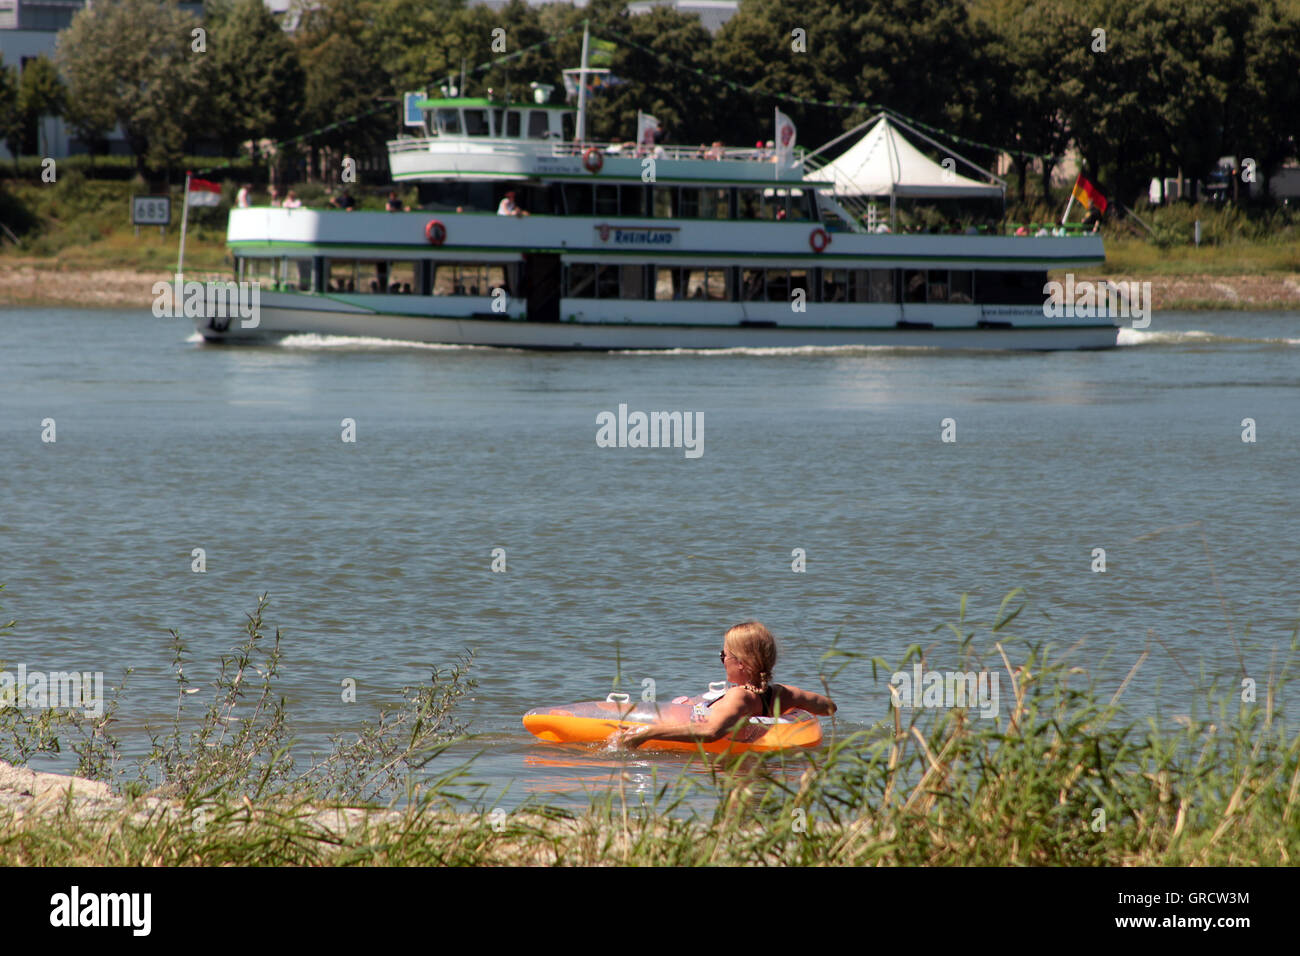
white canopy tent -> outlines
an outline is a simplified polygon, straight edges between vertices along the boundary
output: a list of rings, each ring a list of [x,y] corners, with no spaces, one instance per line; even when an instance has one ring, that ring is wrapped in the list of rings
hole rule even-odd
[[[957,199],[972,198],[1004,198],[1006,182],[899,120],[880,114],[805,157],[805,181],[833,182],[836,197],[890,196],[891,227],[894,219],[894,202],[897,197]],[[818,153],[873,122],[874,126],[843,155],[822,165],[807,163]],[[930,159],[900,133],[899,126],[944,151],[952,160],[950,169]],[[980,182],[955,172],[958,161],[988,176],[993,182]]]

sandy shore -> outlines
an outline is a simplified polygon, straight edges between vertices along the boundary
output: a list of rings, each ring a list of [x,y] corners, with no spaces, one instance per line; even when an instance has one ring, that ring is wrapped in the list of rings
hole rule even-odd
[[[152,287],[155,282],[173,280],[171,271],[147,272],[120,269],[64,270],[43,259],[0,258],[0,305],[74,305],[94,307],[149,307],[153,301]],[[1108,275],[1113,281],[1150,281],[1154,308],[1159,310],[1190,309],[1300,309],[1300,273],[1280,274],[1229,276],[1190,275],[1178,276]],[[221,274],[187,273],[187,279],[230,278]]]

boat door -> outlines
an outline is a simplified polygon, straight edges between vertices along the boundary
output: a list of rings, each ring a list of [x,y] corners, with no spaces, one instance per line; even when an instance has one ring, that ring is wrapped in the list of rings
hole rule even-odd
[[[558,322],[560,318],[562,267],[560,255],[551,253],[527,253],[524,258],[527,305],[526,317],[528,321]]]

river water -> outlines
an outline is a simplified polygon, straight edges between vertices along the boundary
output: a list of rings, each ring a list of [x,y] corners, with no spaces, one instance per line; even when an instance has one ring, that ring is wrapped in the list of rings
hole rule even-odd
[[[1022,587],[1030,602],[1007,636],[1010,657],[1023,657],[1026,640],[1052,642],[1112,693],[1145,648],[1151,653],[1123,693],[1130,712],[1167,718],[1192,711],[1206,683],[1234,690],[1246,674],[1262,688],[1286,660],[1299,617],[1300,315],[1293,313],[1164,313],[1109,352],[1025,354],[860,349],[672,354],[543,354],[302,336],[268,347],[205,347],[181,321],[154,318],[147,310],[21,309],[0,311],[0,614],[18,623],[0,637],[0,658],[8,669],[102,671],[111,686],[132,668],[117,727],[130,749],[144,747],[143,728],[164,726],[177,707],[166,629],[180,630],[190,650],[189,679],[209,685],[261,591],[272,595],[267,621],[284,629],[283,686],[293,723],[307,751],[356,726],[468,647],[479,687],[460,711],[478,737],[441,760],[477,754],[472,772],[502,807],[534,794],[575,801],[625,768],[639,781],[677,770],[683,757],[583,754],[534,742],[519,722],[526,709],[653,687],[660,698],[696,692],[723,675],[717,657],[726,625],[757,617],[781,640],[777,680],[819,689],[819,661],[832,644],[895,664],[911,644],[927,645],[932,670],[962,663],[949,631],[965,592],[967,621],[991,622],[1005,593]],[[693,412],[704,426],[698,449],[598,447],[597,414],[627,410]],[[870,727],[888,717],[887,675],[858,660],[832,680],[840,732]],[[356,681],[357,702],[343,701],[345,680]],[[68,756],[36,765],[69,768]],[[974,646],[992,647],[985,627]]]

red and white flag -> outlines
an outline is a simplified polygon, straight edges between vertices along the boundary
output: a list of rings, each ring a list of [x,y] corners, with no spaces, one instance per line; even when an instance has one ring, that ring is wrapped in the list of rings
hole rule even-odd
[[[189,181],[188,203],[193,206],[203,206],[214,207],[219,205],[221,198],[221,188],[219,184],[192,177]]]

